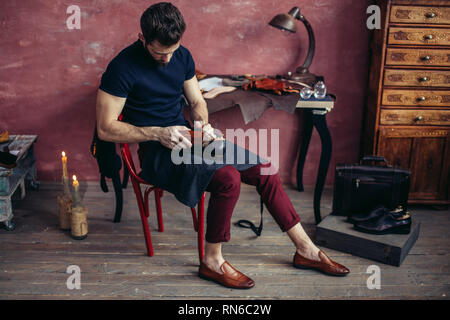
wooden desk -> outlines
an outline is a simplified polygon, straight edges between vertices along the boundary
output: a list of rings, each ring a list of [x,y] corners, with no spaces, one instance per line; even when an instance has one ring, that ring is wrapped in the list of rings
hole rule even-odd
[[[25,199],[25,183],[27,182],[32,189],[39,189],[39,183],[36,179],[36,168],[35,164],[36,160],[34,156],[33,146],[39,136],[35,135],[12,135],[8,142],[0,144],[0,148],[3,149],[7,144],[11,153],[16,153],[18,157],[16,162],[17,166],[12,169],[8,169],[0,167],[0,222],[3,222],[5,229],[9,231],[14,230],[15,226],[14,222],[12,220],[13,216],[12,209],[11,200],[19,186],[20,188],[20,199]]]

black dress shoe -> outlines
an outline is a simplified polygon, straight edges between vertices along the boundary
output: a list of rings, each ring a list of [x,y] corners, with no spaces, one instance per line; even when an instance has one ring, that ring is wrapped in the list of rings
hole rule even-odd
[[[409,234],[411,226],[411,218],[408,213],[403,211],[399,212],[392,211],[377,219],[356,223],[354,224],[354,228],[359,231],[366,233],[375,234]]]
[[[368,212],[361,213],[349,216],[347,217],[348,222],[353,223],[358,223],[372,220],[377,219],[386,214],[390,211],[388,209],[382,205],[376,207]]]

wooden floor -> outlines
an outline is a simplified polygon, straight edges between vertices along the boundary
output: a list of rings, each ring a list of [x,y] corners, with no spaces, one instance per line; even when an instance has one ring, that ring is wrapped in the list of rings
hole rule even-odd
[[[196,241],[189,209],[178,203],[171,194],[165,193],[163,200],[165,231],[159,234],[156,229],[153,204],[150,223],[155,254],[152,258],[145,256],[145,244],[135,198],[130,186],[125,192],[125,201],[122,223],[112,223],[114,207],[114,196],[112,192],[106,194],[101,191],[97,183],[84,183],[84,202],[88,207],[89,236],[83,241],[72,240],[69,233],[59,230],[56,197],[61,189],[58,184],[42,183],[39,191],[28,191],[25,200],[15,202],[14,210],[16,229],[11,232],[0,230],[0,299],[257,299],[448,299],[450,295],[450,212],[418,207],[411,208],[412,217],[422,222],[420,237],[401,267],[390,266],[336,251],[324,248],[331,258],[345,265],[351,270],[351,274],[344,278],[329,277],[312,270],[301,270],[291,267],[294,248],[286,234],[282,234],[266,210],[263,233],[260,238],[255,238],[250,230],[232,226],[232,240],[223,247],[224,257],[234,266],[255,280],[256,286],[250,290],[232,290],[197,277],[198,260]],[[302,219],[302,223],[309,236],[314,237],[314,222],[312,204],[312,188],[301,194],[287,186],[286,189]],[[259,223],[259,203],[257,194],[253,187],[242,185],[242,192],[233,217],[233,223],[243,217]],[[81,271],[81,290],[68,290],[66,283],[69,275],[66,271],[69,265],[78,265]],[[368,289],[367,280],[370,274],[366,273],[369,266],[375,264],[381,268],[381,289]],[[331,211],[332,192],[327,188],[322,201],[322,216]]]

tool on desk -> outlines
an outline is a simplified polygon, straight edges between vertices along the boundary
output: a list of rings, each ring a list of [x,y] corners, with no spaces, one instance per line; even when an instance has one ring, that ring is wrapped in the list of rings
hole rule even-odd
[[[239,87],[244,85],[250,81],[243,75],[231,75],[231,76],[223,78],[222,83],[226,86],[230,86]]]

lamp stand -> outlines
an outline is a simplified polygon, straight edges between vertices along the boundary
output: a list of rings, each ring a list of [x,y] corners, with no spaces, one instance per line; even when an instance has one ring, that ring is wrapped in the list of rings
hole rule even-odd
[[[294,81],[304,83],[312,87],[316,81],[316,77],[317,78],[315,74],[310,73],[308,69],[303,67],[298,67],[295,73],[288,73],[288,74],[287,78]]]
[[[295,73],[291,74],[289,78],[292,80],[304,83],[313,86],[316,81],[316,75],[309,72],[309,67],[311,64],[314,56],[315,50],[315,38],[313,30],[310,24],[306,19],[300,12],[300,11],[297,7],[293,7],[289,13],[290,14],[295,17],[295,19],[300,21],[304,24],[306,29],[308,33],[309,47],[307,56],[303,64],[296,69]]]

